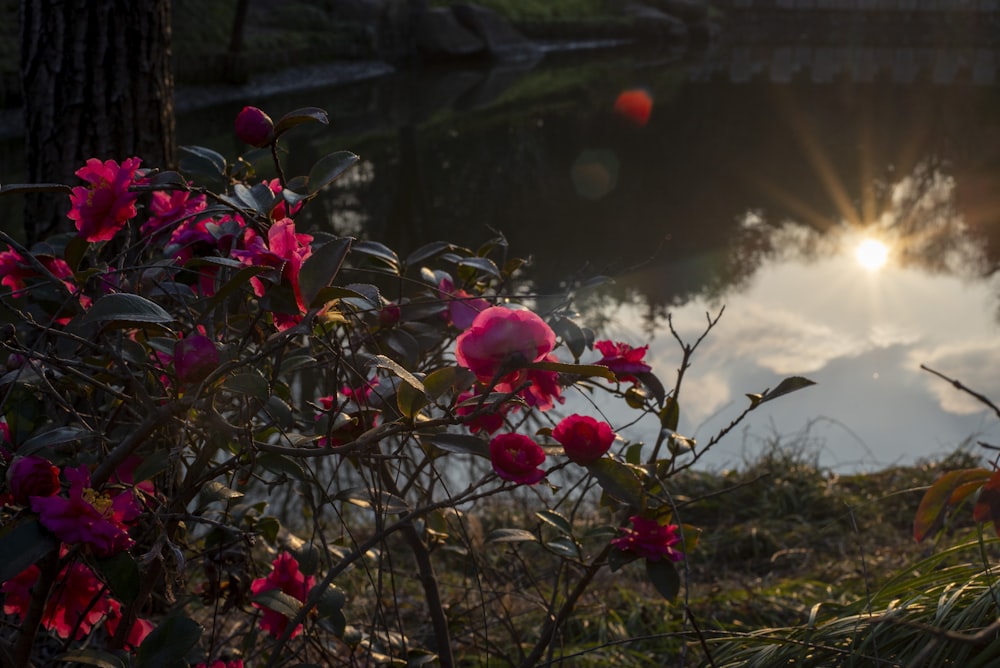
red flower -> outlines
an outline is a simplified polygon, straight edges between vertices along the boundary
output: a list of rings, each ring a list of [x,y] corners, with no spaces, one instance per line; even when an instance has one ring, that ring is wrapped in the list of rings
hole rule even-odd
[[[272,563],[273,570],[268,576],[254,580],[251,585],[251,591],[255,595],[274,589],[278,589],[304,603],[307,596],[314,583],[313,576],[305,577],[299,570],[299,565],[295,558],[288,552],[283,552]],[[281,636],[287,626],[288,620],[284,615],[254,602],[254,606],[263,610],[260,627],[275,637]],[[295,637],[301,630],[301,624],[292,632],[291,637]]]
[[[307,306],[303,301],[299,286],[299,272],[304,262],[311,254],[310,244],[313,237],[307,234],[296,233],[294,221],[289,218],[284,218],[274,223],[269,229],[267,242],[251,228],[247,228],[245,239],[245,250],[233,250],[231,254],[245,265],[271,267],[279,270],[282,281],[288,283],[292,289],[299,310],[299,314],[286,314],[274,313],[275,323],[278,328],[284,330],[299,322]],[[265,292],[264,282],[254,276],[251,281],[257,296],[262,297]]]
[[[74,632],[77,640],[84,638],[110,611],[111,603],[116,603],[107,594],[107,590],[88,567],[75,561],[61,571],[44,608],[41,624],[45,629],[53,631],[63,639],[69,639]],[[30,603],[30,593],[40,574],[39,567],[32,565],[1,587],[5,597],[4,612],[24,619]]]
[[[505,414],[511,409],[506,402],[500,406],[496,406],[471,419],[465,423],[473,434],[481,431],[492,434],[499,430],[505,423]],[[468,405],[458,405],[455,413],[460,416],[470,415],[478,410],[475,402]],[[462,404],[478,396],[472,392],[465,392],[458,396],[457,403]]]
[[[36,496],[30,497],[31,510],[39,514],[39,521],[61,541],[71,544],[81,543],[90,546],[98,556],[111,556],[130,547],[135,542],[129,537],[126,522],[130,522],[140,515],[141,509],[133,493],[129,490],[118,494],[113,498],[89,488],[89,474],[85,466],[65,470],[66,477],[70,482],[69,498],[54,496],[50,497]]]
[[[448,301],[448,317],[452,325],[459,329],[464,330],[468,329],[478,314],[491,306],[487,299],[475,297],[463,289],[455,289],[452,281],[445,277],[438,285],[438,290]]]
[[[618,529],[624,534],[611,540],[611,544],[622,551],[630,552],[636,556],[652,561],[658,561],[665,558],[671,561],[680,561],[683,557],[683,553],[672,547],[680,542],[677,525],[662,525],[655,520],[643,518],[639,515],[629,517],[634,529],[622,528]]]
[[[0,590],[4,595],[4,602],[3,613],[9,615],[16,615],[23,619],[29,607],[31,598],[31,591],[40,574],[40,569],[32,564],[16,576],[0,585]]]
[[[90,158],[84,167],[76,171],[76,175],[90,183],[89,187],[80,186],[73,188],[70,196],[71,208],[67,216],[75,221],[79,235],[89,242],[109,240],[124,226],[125,222],[136,216],[135,201],[138,195],[129,191],[141,162],[139,158],[124,159],[120,167],[114,159],[103,162],[95,158]]]
[[[130,650],[135,650],[152,631],[155,627],[149,620],[138,618],[129,630],[125,643],[126,648]],[[107,619],[105,625],[108,633],[113,636],[116,632],[119,624],[123,618],[121,612],[121,604],[116,599],[110,599]]]
[[[552,431],[552,438],[562,445],[568,458],[577,463],[583,465],[589,464],[601,458],[609,449],[615,438],[614,433],[606,422],[599,422],[592,417],[574,414],[563,419]]]
[[[558,372],[535,369],[522,369],[505,377],[503,381],[496,385],[497,392],[511,392],[514,388],[528,384],[519,394],[528,406],[534,407],[541,411],[547,411],[553,408],[556,401],[564,404],[565,398],[561,396],[561,389]],[[554,355],[547,355],[538,361],[551,362],[559,362]]]
[[[534,362],[540,361],[555,347],[555,335],[551,328],[537,315],[530,311],[495,306],[485,309],[476,316],[467,330],[458,336],[456,343],[456,358],[459,364],[471,370],[481,381],[490,381],[500,372],[504,373]]]
[[[632,374],[651,372],[651,367],[642,360],[648,349],[648,345],[637,348],[634,348],[626,343],[604,340],[595,342],[594,346],[603,354],[603,358],[594,364],[606,366],[617,376],[620,381],[627,381],[638,384],[639,380]]]
[[[213,341],[200,333],[176,341],[173,360],[178,379],[181,384],[192,384],[200,382],[219,366],[219,353]]]
[[[545,472],[538,467],[545,459],[545,454],[541,447],[529,437],[513,433],[496,435],[489,444],[490,455],[494,471],[503,479],[522,484],[532,485],[540,481],[545,476]]]
[[[644,89],[630,89],[619,94],[614,105],[614,112],[638,126],[646,125],[650,117],[653,105],[653,100],[650,94]]]
[[[158,191],[152,193],[149,209],[149,219],[141,226],[141,233],[145,236],[149,236],[172,224],[189,217],[206,208],[206,199],[204,194],[190,192],[183,190],[175,190],[170,192]]]
[[[239,113],[235,121],[235,131],[238,138],[243,142],[255,147],[263,147],[270,143],[274,126],[271,118],[258,107],[246,106]]]
[[[60,491],[59,468],[44,458],[34,456],[16,457],[7,470],[7,485],[16,503],[27,504],[30,496],[48,497],[56,494]]]

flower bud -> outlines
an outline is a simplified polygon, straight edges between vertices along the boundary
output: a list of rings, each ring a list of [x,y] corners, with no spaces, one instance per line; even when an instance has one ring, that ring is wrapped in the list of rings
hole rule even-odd
[[[267,145],[271,142],[274,125],[272,119],[264,112],[258,108],[246,105],[238,115],[235,122],[235,131],[238,138],[245,143],[257,147],[262,147]]]
[[[36,456],[15,457],[8,470],[7,475],[7,483],[9,491],[17,503],[26,504],[30,496],[52,496],[58,493],[60,489],[59,475],[60,471],[57,467],[47,460]]]
[[[219,365],[219,353],[212,340],[203,335],[197,334],[177,341],[174,348],[174,364],[178,380],[182,384],[195,383],[199,382],[209,375]]]

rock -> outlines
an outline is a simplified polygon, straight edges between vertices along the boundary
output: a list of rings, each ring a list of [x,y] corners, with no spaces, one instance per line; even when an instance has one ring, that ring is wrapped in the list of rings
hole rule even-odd
[[[422,55],[432,58],[455,57],[467,57],[486,53],[486,43],[477,35],[465,28],[447,7],[434,7],[415,15],[413,25],[415,46]]]
[[[452,6],[451,11],[460,23],[483,40],[490,55],[496,60],[513,61],[538,60],[542,55],[539,47],[519,32],[502,17],[493,11],[473,3],[460,3]]]

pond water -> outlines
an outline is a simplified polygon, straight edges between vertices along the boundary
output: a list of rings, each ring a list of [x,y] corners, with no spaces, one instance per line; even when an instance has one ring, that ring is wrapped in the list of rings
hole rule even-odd
[[[705,330],[706,314],[725,313],[697,350],[681,395],[681,433],[705,441],[743,409],[746,394],[774,387],[784,376],[805,375],[818,384],[763,406],[701,460],[712,468],[736,465],[775,437],[805,443],[836,470],[866,470],[952,451],[966,440],[1000,443],[1000,419],[983,405],[920,367],[922,363],[1000,402],[998,359],[1000,224],[1000,92],[993,83],[992,53],[901,53],[858,55],[789,49],[703,54],[600,52],[550,55],[532,68],[424,70],[383,76],[359,83],[227,102],[179,116],[178,139],[232,154],[242,150],[231,135],[232,120],[243,104],[256,104],[276,116],[299,106],[321,106],[331,113],[331,129],[301,129],[289,135],[299,174],[324,153],[349,148],[363,159],[312,212],[309,224],[385,242],[403,252],[439,238],[475,246],[503,232],[513,255],[532,255],[529,277],[537,294],[558,294],[600,274],[615,282],[577,292],[581,318],[608,337],[650,346],[648,359],[668,387],[673,383],[681,352],[669,326],[690,343]],[[648,119],[614,111],[620,93],[639,88],[653,104]],[[653,440],[657,425],[641,423],[627,431],[633,439]],[[602,406],[616,426],[632,419],[626,406]],[[571,397],[569,409],[590,410],[585,402]]]

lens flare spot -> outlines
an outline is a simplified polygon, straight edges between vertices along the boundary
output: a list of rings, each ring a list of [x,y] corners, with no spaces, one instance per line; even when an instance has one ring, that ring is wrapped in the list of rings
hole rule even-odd
[[[884,267],[888,259],[889,253],[889,247],[884,243],[874,239],[868,238],[859,243],[855,249],[855,257],[858,263],[868,271],[876,271]]]
[[[652,96],[645,89],[630,89],[622,92],[618,95],[614,105],[614,112],[638,126],[643,126],[647,124],[651,115],[653,104]]]

